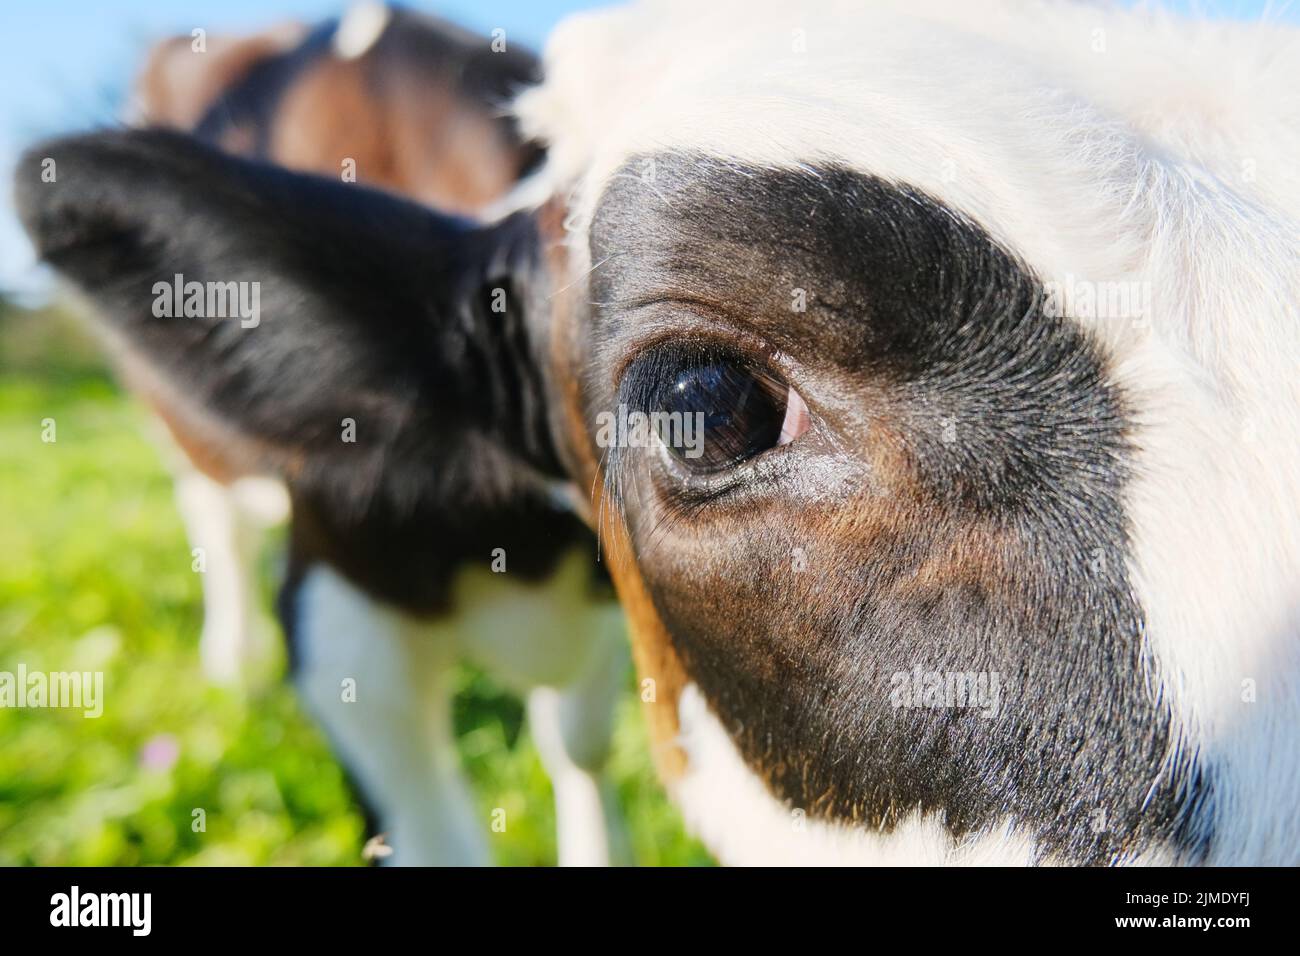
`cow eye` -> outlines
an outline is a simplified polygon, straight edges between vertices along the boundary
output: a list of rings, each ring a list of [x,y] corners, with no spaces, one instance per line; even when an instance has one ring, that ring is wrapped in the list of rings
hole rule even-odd
[[[797,438],[807,427],[807,410],[795,392],[772,374],[737,359],[699,356],[691,360],[661,364],[657,393],[650,403],[652,423],[669,454],[690,472],[707,475],[731,468],[772,448]]]

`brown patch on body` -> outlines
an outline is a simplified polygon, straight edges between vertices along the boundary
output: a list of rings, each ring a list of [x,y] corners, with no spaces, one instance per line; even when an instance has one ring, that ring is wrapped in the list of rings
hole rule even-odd
[[[471,215],[506,192],[514,182],[522,162],[520,154],[505,144],[498,126],[481,104],[468,103],[450,84],[428,85],[407,74],[403,65],[387,63],[377,50],[351,61],[327,56],[312,66],[284,97],[270,137],[270,159],[289,168],[334,177],[340,176],[344,159],[355,160],[357,180],[404,194],[446,212]]]
[[[369,56],[345,61],[328,55],[308,67],[285,94],[275,115],[269,138],[269,159],[288,168],[336,178],[341,177],[343,160],[355,159],[358,180],[401,192],[412,184],[399,182],[387,134],[384,112],[372,92],[365,87],[365,68]]]
[[[257,63],[293,48],[308,32],[302,23],[282,23],[249,37],[209,36],[205,52],[194,51],[192,37],[179,36],[160,42],[151,50],[136,85],[136,95],[142,115],[137,120],[143,125],[157,125],[187,130],[194,127],[223,92],[244,78]]]
[[[382,105],[386,116],[397,186],[419,200],[449,212],[475,213],[504,194],[514,185],[529,159],[530,151],[516,143],[508,142],[501,122],[484,103],[469,102],[449,85],[442,87],[421,83],[419,78],[405,75],[402,65],[386,66],[381,76],[382,88],[389,92]]]

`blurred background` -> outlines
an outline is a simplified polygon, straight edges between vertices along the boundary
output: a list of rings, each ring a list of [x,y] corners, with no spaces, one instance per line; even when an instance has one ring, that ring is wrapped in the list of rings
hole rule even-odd
[[[153,439],[151,414],[118,387],[94,343],[51,297],[51,285],[14,220],[8,186],[13,161],[25,145],[52,134],[114,123],[152,43],[202,27],[211,34],[255,32],[280,19],[316,22],[340,14],[343,0],[9,0],[0,6],[0,408],[0,670],[103,671],[108,706],[99,719],[85,719],[79,710],[0,708],[0,865],[270,864],[361,865],[364,828],[339,767],[280,677],[284,656],[276,656],[242,691],[214,687],[200,671],[197,640],[202,618],[201,587],[175,507],[172,478]],[[521,703],[467,666],[459,672],[456,717],[459,745],[486,820],[492,808],[505,807],[510,826],[492,839],[498,863],[534,865],[555,862],[554,821],[550,787],[523,724]],[[708,864],[708,855],[685,833],[654,779],[629,672],[611,766],[638,864]],[[509,40],[539,50],[550,28],[567,12],[600,4],[561,0],[417,0],[406,4],[484,33],[503,28]],[[1300,24],[1295,4],[1246,0],[1171,2],[1160,5],[1230,18],[1268,17]],[[278,541],[266,548],[261,579],[267,609],[278,585]],[[58,442],[40,442],[41,421],[58,421]],[[207,832],[191,832],[191,810],[207,811]]]

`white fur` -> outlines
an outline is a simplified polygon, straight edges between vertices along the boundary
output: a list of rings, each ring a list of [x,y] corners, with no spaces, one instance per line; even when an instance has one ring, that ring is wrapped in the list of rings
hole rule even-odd
[[[569,691],[539,686],[528,695],[528,719],[533,738],[553,786],[556,811],[558,866],[604,866],[613,863],[631,863],[630,850],[618,811],[615,792],[607,778],[600,772],[608,755],[615,713],[613,697],[621,687],[621,674],[603,666],[592,672],[595,679]],[[625,643],[621,640],[609,646],[615,653],[608,657],[626,666]],[[597,759],[584,759],[590,753]]]
[[[287,494],[279,481],[250,477],[225,487],[183,461],[178,454],[175,485],[177,505],[193,549],[201,550],[204,617],[200,639],[200,657],[205,674],[216,683],[239,684],[248,674],[249,666],[269,652],[272,638],[260,612],[255,570],[263,529],[286,519],[288,508]]]
[[[329,568],[312,570],[298,595],[298,651],[301,657],[296,680],[304,700],[325,729],[339,757],[352,772],[384,823],[386,844],[394,850],[386,863],[412,865],[481,865],[489,862],[485,820],[481,820],[461,773],[452,735],[450,673],[456,646],[433,638],[411,619],[378,604]]]
[[[517,107],[527,131],[549,142],[549,193],[570,196],[574,277],[590,269],[584,238],[595,202],[614,171],[632,155],[679,148],[776,168],[833,161],[920,188],[976,220],[1049,280],[1136,281],[1153,289],[1149,322],[1089,321],[1136,409],[1137,475],[1127,494],[1133,533],[1132,578],[1147,616],[1146,651],[1153,685],[1173,709],[1182,746],[1199,751],[1215,785],[1213,862],[1300,863],[1300,493],[1300,170],[1300,32],[1278,25],[1197,22],[1162,13],[1053,2],[911,0],[796,4],[761,1],[740,4],[648,3],[572,17],[557,30],[546,51],[546,84],[521,96]],[[708,808],[725,786],[753,795],[735,771],[718,781],[709,760],[728,766],[716,733],[695,730],[692,778],[677,789],[692,818],[725,858],[760,846],[779,856],[855,854],[866,836],[783,837],[775,817],[755,830],[734,810]],[[921,823],[895,841],[918,861],[938,859],[937,835]],[[1243,681],[1255,681],[1255,702],[1243,702]]]
[[[362,0],[349,7],[341,19],[333,37],[333,50],[336,57],[345,60],[356,59],[368,52],[380,38],[390,22],[392,14],[387,4],[378,0]]]
[[[300,668],[296,680],[307,703],[380,816],[394,854],[384,862],[408,865],[457,865],[489,862],[488,814],[477,810],[459,768],[450,716],[450,668],[461,656],[471,656],[511,687],[531,693],[529,711],[542,760],[554,780],[561,865],[603,865],[624,855],[621,831],[602,773],[613,729],[613,708],[627,660],[618,611],[591,601],[586,593],[589,559],[575,552],[569,555],[549,581],[532,586],[482,568],[464,572],[454,586],[454,614],[423,622],[378,603],[329,568],[312,569],[298,594]],[[356,681],[357,701],[343,701],[343,680]]]
[[[503,575],[480,569],[467,573],[457,585],[457,602],[465,610],[448,626],[456,632],[466,655],[511,687],[527,696],[529,725],[540,756],[553,785],[556,805],[558,860],[560,866],[599,866],[629,861],[629,852],[611,786],[602,773],[612,740],[616,705],[629,662],[621,612],[614,603],[592,601],[589,591],[591,556],[571,551],[545,586],[509,584]]]

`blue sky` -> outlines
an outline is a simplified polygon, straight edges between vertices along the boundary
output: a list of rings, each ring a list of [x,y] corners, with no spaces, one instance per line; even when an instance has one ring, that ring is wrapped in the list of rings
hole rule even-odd
[[[30,293],[44,286],[31,270],[30,251],[13,219],[7,185],[13,160],[24,145],[51,134],[96,125],[111,120],[148,44],[154,39],[201,26],[213,33],[253,29],[282,18],[317,20],[333,16],[346,5],[345,0],[0,0],[0,290]],[[570,11],[607,4],[580,0],[407,0],[407,6],[431,11],[485,32],[503,26],[508,37],[538,48],[553,25]],[[1267,10],[1280,19],[1300,24],[1300,4],[1280,0],[1166,0],[1162,5],[1180,9],[1197,9],[1220,16],[1254,18]]]

